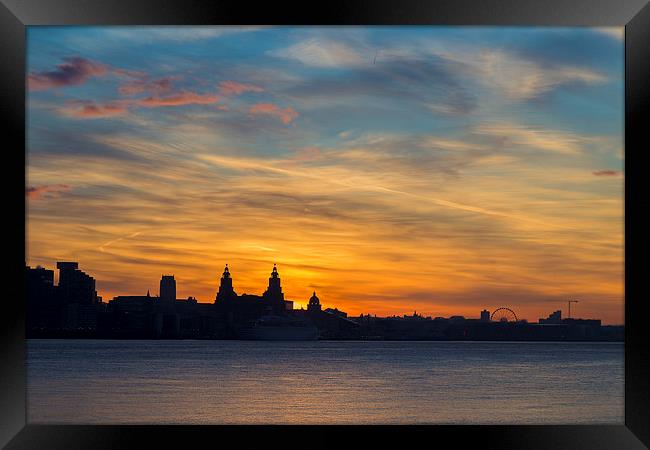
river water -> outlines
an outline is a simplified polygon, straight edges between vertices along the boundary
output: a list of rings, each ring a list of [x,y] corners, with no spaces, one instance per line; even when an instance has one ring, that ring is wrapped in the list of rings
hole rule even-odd
[[[161,340],[153,341],[117,340],[28,340],[28,419],[30,423],[81,424],[432,424],[622,424],[624,417],[624,348],[622,343],[463,342],[374,342],[339,341],[287,342]]]

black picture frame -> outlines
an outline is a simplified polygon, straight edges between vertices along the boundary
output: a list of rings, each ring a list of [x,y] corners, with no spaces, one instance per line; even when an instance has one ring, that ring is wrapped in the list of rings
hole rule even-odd
[[[365,447],[381,444],[397,445],[420,441],[429,446],[444,441],[461,448],[594,449],[635,449],[650,446],[650,341],[644,313],[644,256],[648,254],[647,220],[644,216],[648,181],[642,172],[648,169],[650,143],[647,120],[650,115],[650,6],[645,0],[400,0],[338,0],[319,3],[287,4],[197,0],[0,0],[0,42],[2,89],[1,122],[4,126],[4,158],[8,159],[3,171],[6,182],[3,221],[8,227],[4,245],[9,248],[2,313],[2,363],[0,444],[15,449],[172,447],[192,448],[204,445],[217,446],[232,442],[239,446],[276,442],[282,445],[341,445],[342,433],[359,435]],[[625,317],[625,426],[477,426],[301,427],[261,426],[50,426],[26,424],[25,318],[23,273],[25,261],[25,195],[24,191],[25,147],[25,29],[31,25],[148,25],[184,24],[391,25],[411,24],[454,25],[625,26]]]

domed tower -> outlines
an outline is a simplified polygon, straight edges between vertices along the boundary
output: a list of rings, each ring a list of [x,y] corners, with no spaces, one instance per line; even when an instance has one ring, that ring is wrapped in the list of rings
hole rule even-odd
[[[307,310],[310,312],[320,312],[321,310],[321,305],[319,299],[316,295],[315,291],[314,291],[312,296],[309,300]]]
[[[216,296],[215,303],[223,301],[234,300],[237,296],[233,288],[231,275],[230,275],[227,263],[221,278],[218,292]]]

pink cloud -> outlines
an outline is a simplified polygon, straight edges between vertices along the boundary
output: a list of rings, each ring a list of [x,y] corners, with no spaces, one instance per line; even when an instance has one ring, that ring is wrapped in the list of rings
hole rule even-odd
[[[142,79],[137,79],[126,83],[119,87],[120,94],[129,96],[145,92],[154,93],[152,94],[159,95],[169,93],[172,89],[172,81],[179,78],[177,77],[166,77],[154,80]]]
[[[293,108],[289,107],[283,109],[274,104],[270,103],[259,103],[254,105],[249,109],[249,113],[255,115],[260,114],[264,114],[274,116],[279,118],[284,124],[288,124],[292,122],[299,114]]]
[[[51,71],[33,72],[28,75],[28,86],[30,90],[42,90],[82,84],[90,78],[94,76],[101,76],[107,74],[107,68],[105,65],[79,57],[72,58],[63,58],[65,62],[57,66],[55,70]]]
[[[237,95],[241,94],[245,92],[262,92],[265,90],[263,88],[250,84],[245,84],[230,80],[219,82],[219,92],[223,95],[227,96],[232,95]]]
[[[34,186],[26,187],[26,194],[28,198],[34,200],[38,199],[42,197],[46,194],[54,194],[57,196],[62,192],[71,190],[71,186],[64,184],[57,184],[53,185],[48,185]]]
[[[598,170],[600,171],[595,171],[594,170],[593,175],[598,176],[616,176],[620,174],[620,171],[612,170]]]
[[[100,104],[90,101],[77,101],[68,103],[65,107],[61,108],[61,110],[66,116],[82,119],[89,119],[113,117],[125,114],[129,111],[125,103],[112,103]]]
[[[78,101],[71,101],[59,109],[65,116],[81,119],[91,119],[113,117],[119,116],[128,113],[130,107],[137,106],[151,108],[188,105],[191,104],[201,104],[205,105],[215,103],[220,100],[220,96],[205,94],[199,94],[191,92],[181,92],[176,94],[161,97],[159,96],[153,96],[137,99],[125,99],[104,103],[103,104],[88,100]],[[218,104],[217,108],[221,109]]]
[[[178,106],[192,104],[211,104],[219,101],[220,97],[216,95],[204,94],[199,94],[192,92],[184,91],[166,97],[152,96],[142,99],[135,100],[134,103],[140,106],[150,108],[170,106]]]

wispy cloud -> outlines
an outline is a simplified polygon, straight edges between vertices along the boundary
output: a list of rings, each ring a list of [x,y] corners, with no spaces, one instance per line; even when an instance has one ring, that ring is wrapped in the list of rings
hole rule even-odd
[[[426,58],[404,59],[392,59],[375,64],[367,64],[349,68],[337,76],[317,75],[289,86],[283,94],[290,96],[292,100],[305,105],[313,105],[316,100],[318,105],[329,104],[349,104],[362,105],[368,102],[381,102],[382,108],[388,108],[408,103],[410,108],[417,107],[421,109],[452,116],[467,115],[474,111],[477,105],[476,96],[460,81],[458,62],[431,55]]]
[[[600,171],[595,171],[594,170],[593,175],[601,177],[610,177],[617,176],[621,174],[621,172],[616,170],[598,170]]]
[[[476,72],[481,80],[498,89],[509,97],[516,100],[528,100],[536,98],[556,88],[574,83],[578,83],[586,85],[595,85],[603,83],[608,80],[604,75],[591,69],[561,65],[544,66],[537,62],[512,55],[502,51],[492,50],[484,50],[470,58],[463,56]]]
[[[282,108],[274,104],[270,103],[259,103],[252,105],[249,109],[249,113],[253,115],[267,115],[276,117],[280,119],[284,124],[288,124],[297,118],[299,114],[294,109],[290,107]]]
[[[64,184],[56,184],[52,185],[48,185],[32,186],[26,188],[26,196],[32,200],[36,200],[44,197],[53,196],[57,196],[64,192],[71,190],[71,186]]]
[[[262,92],[265,90],[258,86],[251,84],[242,83],[230,80],[219,82],[219,93],[225,96],[234,95],[238,95],[247,92]]]
[[[73,86],[82,84],[92,77],[105,75],[108,71],[107,67],[103,64],[79,57],[69,57],[63,59],[64,63],[58,65],[56,69],[50,71],[32,72],[28,75],[28,86],[30,90],[38,91],[69,86]]]
[[[94,119],[120,116],[126,114],[128,111],[126,104],[118,102],[112,103],[100,104],[90,101],[74,101],[68,103],[59,109],[64,115],[79,119]]]
[[[348,45],[341,42],[331,40],[330,39],[308,39],[285,48],[268,52],[269,55],[283,58],[292,59],[309,66],[328,68],[332,68],[354,66],[370,62],[369,57],[360,53]]]
[[[583,150],[584,138],[574,134],[555,130],[550,130],[539,127],[522,125],[522,124],[503,122],[488,122],[475,127],[474,132],[480,135],[486,135],[498,139],[504,147],[518,147],[522,149],[537,150],[569,154],[577,154]]]
[[[180,77],[162,77],[164,78],[152,79],[142,78],[129,81],[123,84],[119,88],[119,93],[123,95],[130,96],[146,92],[157,95],[165,94],[171,92],[173,88],[172,82]]]
[[[128,239],[136,237],[143,233],[141,232],[143,231],[140,231],[129,234],[130,235],[120,237],[106,242],[97,248],[103,253],[107,252],[106,251],[106,248],[116,243],[123,241],[124,239]]]
[[[206,105],[215,103],[221,100],[219,96],[212,94],[201,94],[189,91],[184,91],[166,96],[152,96],[136,100],[133,103],[139,106],[150,108],[173,106],[178,106],[194,104],[201,105]]]

